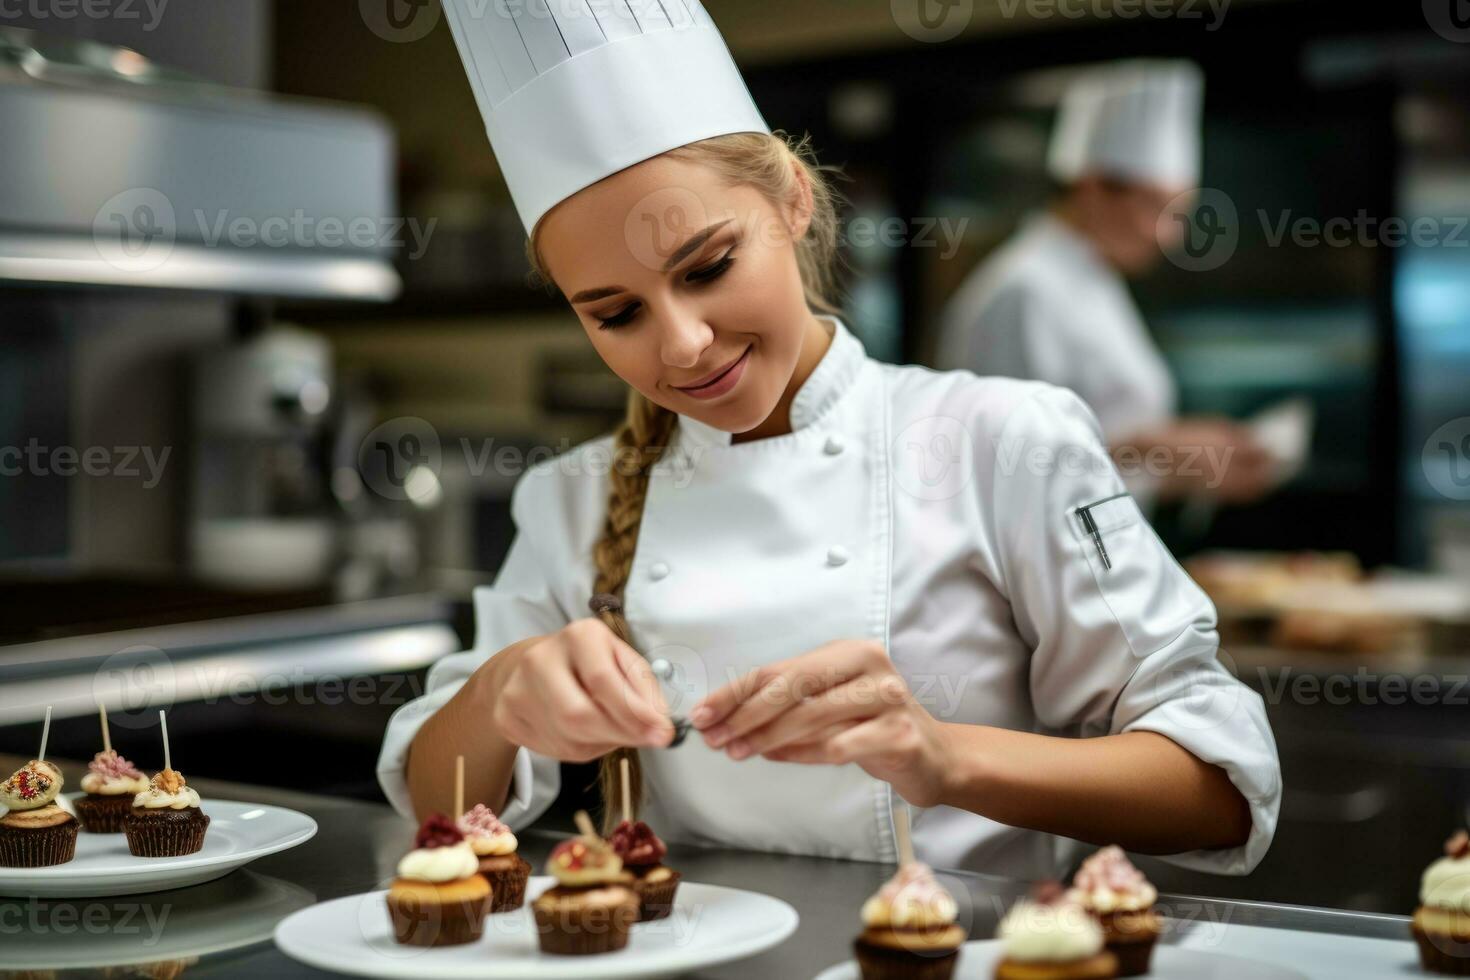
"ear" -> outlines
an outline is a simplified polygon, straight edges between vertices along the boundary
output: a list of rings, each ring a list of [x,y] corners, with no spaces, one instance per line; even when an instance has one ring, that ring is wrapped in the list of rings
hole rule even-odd
[[[784,209],[784,216],[792,242],[801,241],[809,228],[813,217],[814,207],[814,199],[812,187],[805,170],[794,157],[789,163],[792,169],[795,182],[795,193]]]

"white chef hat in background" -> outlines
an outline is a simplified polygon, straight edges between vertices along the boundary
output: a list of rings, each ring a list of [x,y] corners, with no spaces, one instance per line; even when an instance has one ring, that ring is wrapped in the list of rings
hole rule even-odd
[[[690,142],[735,132],[769,132],[718,30],[697,0],[443,0],[450,26],[485,122],[492,147],[528,235],[545,212],[579,190],[629,166]]]
[[[1091,173],[1175,188],[1193,188],[1199,185],[1201,164],[1201,124],[1204,78],[1198,66],[1188,60],[1136,60],[1110,63],[1084,72],[1065,90],[1047,158],[1049,173],[1064,184]]]

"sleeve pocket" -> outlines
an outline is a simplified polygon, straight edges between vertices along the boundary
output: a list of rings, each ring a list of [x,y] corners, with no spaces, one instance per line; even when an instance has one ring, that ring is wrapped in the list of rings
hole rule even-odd
[[[1070,526],[1100,593],[1136,656],[1144,657],[1173,641],[1192,623],[1198,622],[1202,614],[1210,619],[1209,603],[1149,526],[1132,495],[1122,494],[1075,508],[1068,515]]]

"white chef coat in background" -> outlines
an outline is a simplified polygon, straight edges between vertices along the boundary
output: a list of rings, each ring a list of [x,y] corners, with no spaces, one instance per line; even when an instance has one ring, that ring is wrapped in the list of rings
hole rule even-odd
[[[1116,445],[1139,432],[1171,421],[1176,413],[1177,394],[1171,374],[1150,335],[1125,282],[1084,237],[1049,212],[1032,216],[1018,233],[971,273],[947,305],[941,324],[935,363],[942,369],[966,369],[981,374],[1044,381],[1074,390],[1092,408],[1110,445]]]
[[[1235,680],[1218,661],[1214,608],[1153,533],[1111,465],[1092,412],[1072,393],[1046,384],[882,364],[871,359],[843,323],[832,319],[833,343],[795,398],[788,435],[734,444],[729,434],[684,416],[653,476],[624,603],[636,646],[677,666],[673,708],[686,713],[700,697],[746,671],[846,636],[879,638],[921,702],[941,720],[1085,737],[1135,730],[1157,731],[1225,771],[1250,804],[1253,827],[1244,847],[1173,855],[1179,865],[1224,873],[1245,874],[1260,861],[1274,833],[1281,792],[1276,750],[1260,697]],[[642,751],[648,787],[645,817],[668,840],[893,862],[892,789],[853,766],[808,767],[753,759],[735,763],[694,736],[678,749]],[[518,482],[511,506],[519,532],[493,587],[477,589],[475,648],[435,664],[424,697],[400,709],[389,724],[378,769],[383,788],[396,809],[412,812],[402,765],[420,724],[498,649],[585,616],[594,576],[590,553],[605,514],[610,439],[605,436],[534,468]],[[1056,840],[951,807],[917,811],[913,835],[918,858],[936,866],[1035,878],[1056,873]],[[521,749],[502,818],[518,829],[542,815],[559,791],[558,762]],[[1109,569],[1076,510],[1089,504],[1110,559]]]

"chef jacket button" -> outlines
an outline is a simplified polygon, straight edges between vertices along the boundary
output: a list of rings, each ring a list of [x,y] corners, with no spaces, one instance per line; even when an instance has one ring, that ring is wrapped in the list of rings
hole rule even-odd
[[[845,448],[843,441],[836,435],[828,437],[823,448],[824,453],[830,456],[840,454]]]
[[[840,546],[834,546],[828,550],[827,559],[828,566],[838,567],[848,562],[850,556],[848,550]]]
[[[660,580],[668,576],[670,572],[670,567],[665,562],[656,562],[650,566],[649,573],[650,577],[655,580]]]

